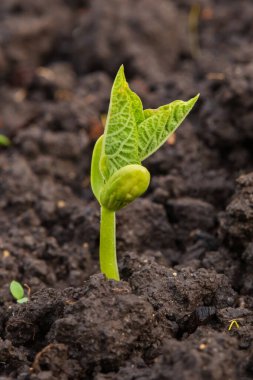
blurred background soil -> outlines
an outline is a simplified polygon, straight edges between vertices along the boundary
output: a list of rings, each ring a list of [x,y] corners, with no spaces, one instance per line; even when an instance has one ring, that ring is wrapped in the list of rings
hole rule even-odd
[[[9,137],[11,145],[0,150],[0,379],[37,380],[52,379],[137,380],[203,380],[247,380],[253,378],[253,61],[253,2],[249,0],[22,0],[0,0],[0,133]],[[107,282],[98,272],[99,209],[90,190],[89,175],[91,155],[95,140],[103,133],[112,82],[120,64],[125,64],[126,75],[130,85],[143,100],[145,108],[153,108],[177,99],[186,100],[200,91],[201,96],[193,111],[176,134],[155,154],[144,163],[152,174],[151,186],[145,196],[118,213],[117,244],[122,283]],[[14,279],[30,286],[32,297],[27,305],[16,305],[9,293],[9,283]],[[228,329],[232,319],[238,320],[239,328]]]

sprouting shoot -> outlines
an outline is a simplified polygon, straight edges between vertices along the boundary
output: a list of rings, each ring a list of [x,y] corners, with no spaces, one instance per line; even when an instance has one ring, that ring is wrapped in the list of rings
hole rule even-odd
[[[124,69],[122,65],[117,74],[112,88],[109,108],[104,133],[96,142],[93,153],[91,167],[91,185],[93,192],[101,207],[100,238],[100,265],[101,271],[109,279],[119,280],[119,275],[117,262],[116,249],[115,213],[142,195],[148,188],[150,181],[150,173],[141,163],[158,149],[172,135],[191,110],[198,99],[199,95],[185,102],[178,100],[155,109],[143,109],[141,99],[129,87],[124,74]]]

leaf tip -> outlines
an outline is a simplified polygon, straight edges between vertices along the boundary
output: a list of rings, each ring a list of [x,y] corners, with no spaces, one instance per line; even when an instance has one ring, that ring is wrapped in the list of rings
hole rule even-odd
[[[120,90],[125,90],[123,89],[128,88],[128,86],[125,75],[124,69],[124,65],[122,64],[119,69],[116,75],[114,83],[114,86]]]
[[[195,102],[196,103],[200,96],[200,94],[199,92],[196,96],[191,99],[191,100],[194,106]]]
[[[187,112],[190,112],[198,100],[200,95],[200,93],[197,94],[197,95],[186,102],[187,105],[188,103],[189,111]]]
[[[122,72],[124,73],[124,66],[125,65],[121,64],[119,70],[117,71]]]
[[[124,65],[122,64],[119,69],[116,75],[116,77],[119,77],[123,79],[124,78],[125,80],[125,74]]]

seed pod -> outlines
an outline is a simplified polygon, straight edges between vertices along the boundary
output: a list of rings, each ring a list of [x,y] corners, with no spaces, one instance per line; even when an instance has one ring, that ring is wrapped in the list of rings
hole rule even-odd
[[[149,185],[150,179],[150,174],[146,168],[140,165],[132,164],[133,165],[128,165],[120,169],[110,177],[108,181],[104,186],[100,194],[100,201],[101,205],[110,210],[116,211],[124,207],[131,202],[142,195],[147,189]]]

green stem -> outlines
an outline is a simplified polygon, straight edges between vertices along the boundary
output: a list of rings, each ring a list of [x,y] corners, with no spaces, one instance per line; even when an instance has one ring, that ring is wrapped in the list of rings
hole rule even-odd
[[[116,251],[116,236],[115,229],[116,231],[115,220],[115,212],[109,210],[102,206],[101,205],[101,210],[100,233],[100,268],[102,273],[109,279],[113,279],[118,281],[120,280],[119,275],[117,262]]]

